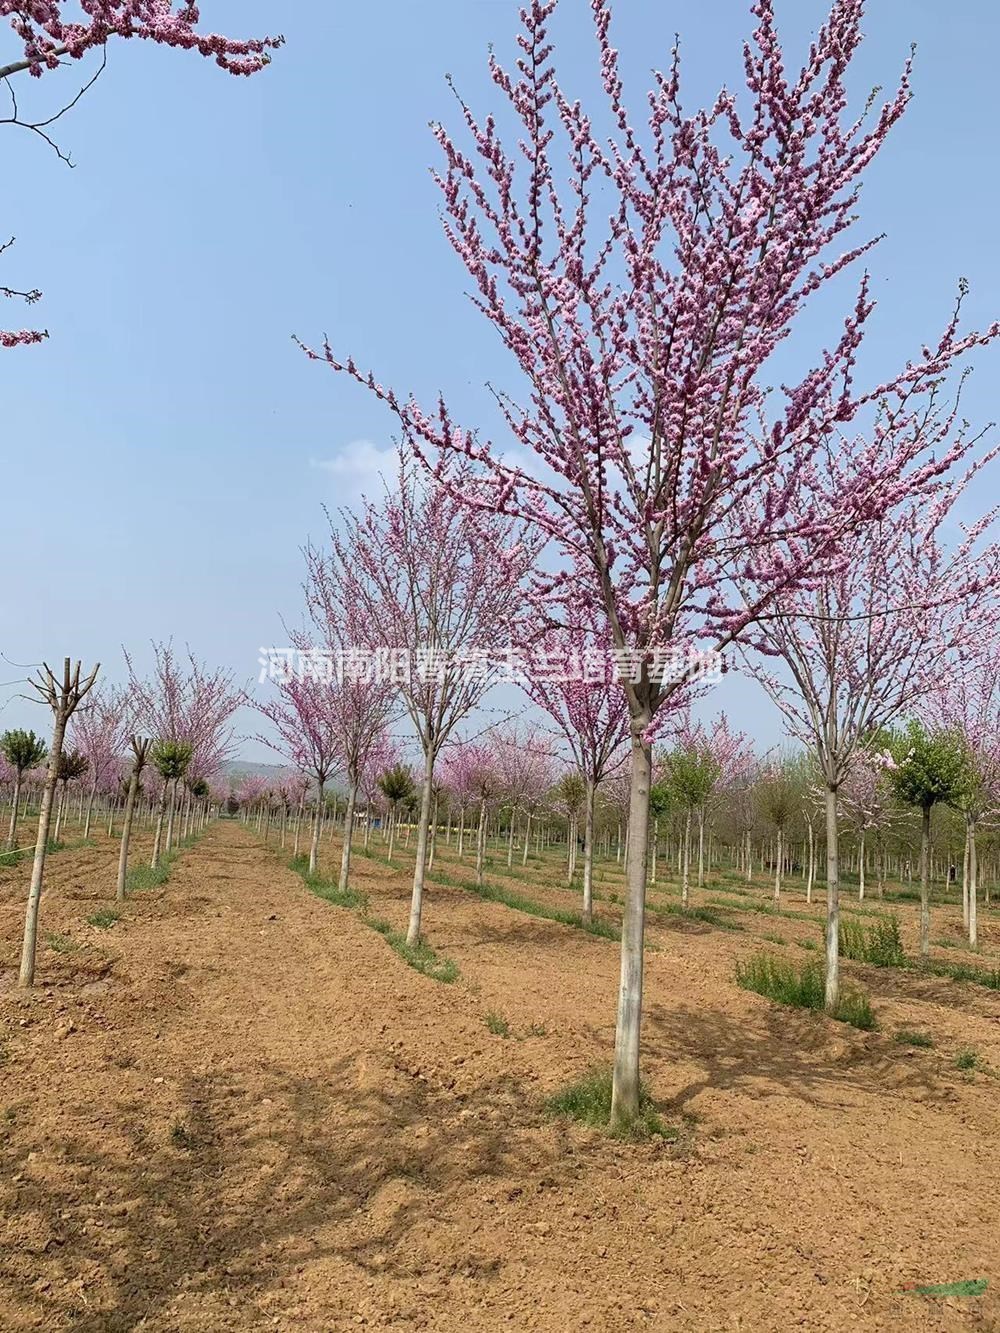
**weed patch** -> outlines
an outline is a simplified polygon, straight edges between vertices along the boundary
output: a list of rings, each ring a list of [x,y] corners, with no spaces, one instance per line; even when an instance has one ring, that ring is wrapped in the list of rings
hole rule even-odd
[[[825,1002],[825,982],[823,970],[817,959],[798,964],[767,953],[758,953],[745,962],[737,962],[736,981],[742,988],[789,1006],[823,1011]],[[873,1030],[876,1025],[868,997],[861,991],[843,988],[836,1011],[830,1017],[864,1030]]]
[[[898,1044],[921,1048],[932,1048],[934,1044],[933,1038],[929,1034],[907,1029],[901,1029],[894,1035],[894,1040]]]
[[[656,1112],[651,1098],[645,1086],[640,1087],[640,1107],[638,1115],[626,1130],[614,1132],[610,1128],[613,1077],[611,1069],[600,1068],[593,1070],[581,1080],[568,1086],[545,1103],[545,1109],[550,1115],[572,1119],[593,1127],[603,1129],[618,1137],[633,1140],[647,1139],[655,1135],[669,1141],[675,1141],[679,1136],[677,1130],[664,1124]]]
[[[880,967],[904,967],[907,961],[901,938],[899,920],[893,915],[887,915],[867,925],[859,921],[841,921],[839,931],[839,946],[841,956]]]
[[[106,907],[97,910],[86,917],[86,923],[100,929],[109,929],[121,918],[121,911],[113,907]]]

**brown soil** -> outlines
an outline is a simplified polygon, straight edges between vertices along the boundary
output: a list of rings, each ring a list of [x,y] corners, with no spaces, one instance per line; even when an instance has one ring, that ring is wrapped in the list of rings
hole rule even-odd
[[[445,986],[411,970],[357,914],[321,901],[245,828],[222,823],[179,859],[166,889],[136,896],[110,931],[84,924],[113,881],[114,843],[53,857],[41,927],[83,947],[39,954],[39,989],[27,996],[13,988],[28,867],[0,874],[0,1328],[98,1330],[416,1329],[571,1330],[1000,1329],[1000,1232],[995,1219],[1000,1166],[996,1077],[954,1069],[954,1052],[967,1045],[1000,1069],[1000,993],[865,969],[882,1030],[867,1034],[745,994],[732,983],[733,962],[760,943],[748,935],[657,919],[650,930],[644,1072],[679,1140],[629,1145],[545,1117],[546,1095],[611,1054],[618,957],[615,943],[432,885],[425,924],[435,949],[459,963],[461,980]],[[373,896],[372,911],[404,924],[405,873],[358,859],[357,882]],[[907,1284],[990,1277],[985,1297],[938,1301],[902,1292]],[[891,1039],[899,1025],[932,1032],[934,1050],[909,1050]],[[793,939],[800,923],[767,919],[751,927]],[[486,1029],[491,1010],[511,1025],[506,1039]]]

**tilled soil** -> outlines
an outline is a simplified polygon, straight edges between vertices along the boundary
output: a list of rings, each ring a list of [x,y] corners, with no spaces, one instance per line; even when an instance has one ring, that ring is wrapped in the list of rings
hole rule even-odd
[[[867,1034],[745,994],[732,983],[734,961],[759,945],[750,935],[656,919],[649,934],[644,1072],[677,1141],[629,1145],[544,1116],[545,1096],[611,1054],[618,960],[617,944],[433,883],[424,920],[433,947],[459,964],[460,980],[446,986],[412,970],[358,914],[323,902],[246,828],[223,822],[180,857],[165,888],[136,896],[108,931],[84,923],[113,887],[114,842],[52,857],[43,916],[38,988],[28,996],[14,989],[27,866],[0,878],[0,1329],[145,1330],[392,1329],[569,1330],[1000,1329],[1000,1229],[995,1218],[1000,1169],[997,1078],[953,1068],[960,1046],[1000,1069],[1000,993],[866,968],[881,1031]],[[357,858],[355,876],[377,915],[405,924],[407,888],[404,871]],[[982,1298],[934,1300],[905,1292],[906,1285],[983,1277],[992,1283]],[[934,1049],[913,1051],[892,1040],[900,1025],[932,1033]],[[506,1038],[487,1029],[487,1013],[510,1024]]]

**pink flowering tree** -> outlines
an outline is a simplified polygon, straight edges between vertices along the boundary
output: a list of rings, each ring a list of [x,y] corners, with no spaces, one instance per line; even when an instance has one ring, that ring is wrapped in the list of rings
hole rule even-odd
[[[840,789],[840,803],[855,831],[858,841],[859,900],[864,900],[866,893],[866,854],[869,835],[879,836],[891,806],[891,794],[886,783],[884,765],[869,750],[862,750],[857,753]],[[882,890],[883,880],[880,874],[879,883],[879,897]]]
[[[363,648],[395,684],[399,700],[417,735],[423,759],[415,864],[407,939],[413,945],[420,937],[428,839],[437,759],[458,725],[476,709],[493,682],[495,662],[510,649],[512,621],[520,608],[520,587],[535,553],[510,520],[470,509],[451,490],[452,484],[464,491],[478,483],[469,467],[457,464],[440,484],[427,481],[404,452],[400,459],[397,487],[379,504],[365,502],[360,515],[342,514],[340,529],[331,526],[331,551],[311,553],[312,578],[337,583],[344,603],[355,607],[363,626]]]
[[[270,52],[283,44],[280,36],[255,39],[237,39],[201,30],[198,4],[183,0],[176,5],[170,0],[80,0],[75,6],[62,0],[0,0],[0,19],[7,20],[12,38],[5,62],[0,67],[0,82],[25,72],[36,79],[99,49],[103,60],[81,90],[57,113],[48,112],[33,120],[22,115],[15,98],[5,123],[19,125],[39,136],[68,162],[50,136],[50,126],[86,91],[103,69],[109,42],[135,38],[199,54],[233,75],[252,76],[270,62]],[[48,335],[43,331],[25,329],[18,331],[0,331],[0,347],[8,348],[40,342]],[[36,289],[19,290],[0,285],[0,296],[34,305],[42,296]],[[0,243],[0,257],[14,242]]]
[[[154,670],[150,678],[140,678],[131,655],[125,654],[129,678],[129,698],[135,728],[153,740],[148,771],[160,770],[170,775],[162,777],[153,864],[158,864],[160,853],[171,850],[181,778],[206,783],[232,754],[237,739],[231,721],[246,697],[226,669],[211,670],[189,651],[181,659],[169,643],[153,643]],[[160,832],[166,816],[166,841],[162,846]]]
[[[127,692],[111,687],[92,691],[85,704],[73,718],[69,735],[69,743],[86,758],[89,787],[83,835],[84,839],[89,838],[95,798],[99,792],[117,790],[123,770],[123,763],[131,730],[130,701]]]
[[[704,879],[706,821],[711,808],[729,789],[753,770],[754,758],[751,739],[743,733],[731,730],[726,715],[721,713],[711,724],[694,722],[689,710],[674,728],[675,742],[662,760],[663,778],[670,798],[684,813],[682,868],[682,906],[687,907],[689,903],[692,817],[697,821],[698,851],[697,884],[702,887]]]
[[[657,669],[660,652],[698,642],[721,649],[741,637],[778,593],[805,583],[851,531],[879,518],[946,460],[926,464],[923,391],[943,376],[956,355],[981,341],[951,326],[893,379],[866,389],[855,381],[859,351],[873,304],[865,277],[840,334],[799,381],[769,395],[769,363],[807,304],[874,244],[843,239],[856,216],[861,181],[911,97],[909,62],[893,95],[856,116],[849,112],[848,69],[861,41],[861,0],[834,0],[800,70],[788,68],[769,0],[755,0],[756,29],[745,47],[745,90],[722,91],[708,110],[687,114],[681,109],[679,57],[655,77],[642,130],[629,115],[611,29],[611,0],[592,0],[609,140],[599,136],[587,111],[557,80],[547,28],[557,0],[531,0],[525,7],[515,71],[490,58],[490,74],[506,113],[519,123],[518,143],[505,147],[496,115],[478,118],[463,101],[464,140],[436,127],[445,165],[439,175],[446,234],[471,278],[474,302],[512,356],[517,388],[495,391],[504,437],[463,428],[442,398],[431,409],[399,395],[327,344],[313,355],[365,386],[393,411],[404,439],[439,472],[457,454],[485,470],[490,482],[462,491],[463,500],[528,523],[562,555],[537,571],[533,592],[542,615],[574,624],[580,603],[600,609],[615,649],[631,653],[635,666],[622,682],[630,716],[631,802],[612,1118],[621,1127],[637,1115],[651,742],[657,714],[686,677]],[[880,402],[891,404],[875,448],[837,492],[817,484],[815,463],[847,423],[868,421]],[[733,578],[750,569],[757,589],[749,604],[733,595]]]
[[[515,817],[518,812],[524,814],[522,865],[527,863],[532,819],[556,780],[558,763],[553,739],[537,727],[510,725],[493,729],[491,735],[500,789],[510,810],[510,824],[508,834],[507,863],[509,867],[513,864]]]
[[[966,839],[963,866],[963,915],[971,948],[978,948],[978,853],[977,834],[981,823],[1000,814],[1000,648],[997,641],[998,616],[994,613],[978,616],[970,630],[968,646],[942,670],[931,692],[922,702],[918,711],[935,730],[961,734],[968,752],[969,780],[954,803],[964,818]]]
[[[341,891],[348,889],[355,819],[363,774],[368,766],[370,755],[398,714],[398,690],[390,677],[380,674],[371,655],[373,638],[363,604],[354,597],[354,574],[348,576],[343,562],[329,559],[327,555],[309,547],[306,552],[307,566],[306,596],[309,615],[333,669],[331,676],[332,705],[339,719],[339,746],[340,768],[346,779],[347,793],[339,884]]]
[[[968,529],[958,545],[949,549],[945,537],[953,511],[979,467],[973,466],[957,479],[940,479],[926,485],[924,497],[897,510],[889,521],[870,524],[857,534],[843,558],[804,587],[777,594],[755,642],[765,655],[744,654],[746,664],[784,714],[788,731],[815,754],[824,786],[827,874],[826,1003],[832,1013],[839,1002],[839,795],[859,752],[874,743],[878,733],[928,694],[940,676],[950,655],[967,642],[985,616],[975,611],[995,586],[1000,568],[1000,548],[983,544],[992,516]],[[853,451],[847,449],[827,462],[829,485],[834,488],[858,463]],[[947,412],[933,428],[943,443],[950,434],[953,413]],[[972,443],[960,436],[950,453],[965,456]],[[783,675],[770,669],[775,656],[782,662]],[[924,416],[933,419],[933,403]]]
[[[478,812],[476,831],[476,881],[479,886],[483,885],[485,862],[487,817],[490,805],[504,789],[504,770],[500,755],[503,741],[495,735],[490,734],[473,740],[455,740],[448,749],[447,780],[457,795],[463,810],[470,806]]]
[[[547,714],[570,751],[575,766],[584,780],[584,850],[582,897],[582,920],[589,925],[593,914],[593,865],[596,798],[600,785],[627,763],[630,722],[627,700],[612,671],[612,661],[602,649],[606,640],[591,627],[549,630],[533,644],[545,661],[556,669],[550,674],[532,670],[523,685],[528,697]]]
[[[316,873],[326,783],[339,768],[341,752],[341,713],[336,695],[329,682],[319,678],[294,674],[274,682],[274,697],[253,704],[270,725],[271,734],[261,734],[257,739],[278,753],[298,771],[309,776],[316,788],[308,866],[310,875]]]

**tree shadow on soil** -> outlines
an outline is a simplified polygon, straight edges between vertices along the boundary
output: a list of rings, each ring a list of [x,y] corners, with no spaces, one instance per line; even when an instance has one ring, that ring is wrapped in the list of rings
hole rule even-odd
[[[146,1106],[119,1102],[106,1139],[49,1138],[41,1171],[16,1149],[3,1155],[23,1182],[4,1193],[7,1235],[30,1238],[0,1255],[0,1284],[7,1312],[48,1327],[71,1327],[79,1333],[118,1333],[136,1328],[182,1296],[202,1301],[199,1309],[239,1307],[244,1319],[259,1312],[254,1295],[294,1283],[297,1270],[326,1258],[359,1274],[408,1281],[420,1278],[426,1231],[442,1220],[460,1189],[475,1179],[521,1178],[541,1166],[550,1183],[574,1167],[537,1136],[516,1133],[531,1127],[530,1098],[507,1076],[465,1097],[408,1077],[392,1091],[359,1087],[359,1061],[352,1056],[315,1078],[272,1069],[250,1089],[240,1088],[240,1074],[191,1076],[180,1091],[182,1110],[172,1125],[151,1123]],[[466,1235],[443,1255],[435,1252],[434,1267],[488,1276],[505,1262],[501,1246]]]
[[[671,1063],[682,1057],[702,1067],[703,1074],[683,1087],[667,1104],[683,1111],[703,1090],[739,1090],[753,1096],[795,1096],[813,1105],[827,1107],[837,1104],[846,1094],[896,1094],[948,1100],[949,1096],[926,1063],[904,1060],[890,1037],[872,1036],[852,1042],[847,1049],[831,1057],[829,1045],[833,1033],[828,1020],[819,1015],[783,1009],[757,1016],[750,1023],[722,1013],[684,1008],[675,1011],[653,1004],[647,1011],[645,1030],[647,1055]],[[855,1035],[849,1028],[843,1035],[849,1039]]]

